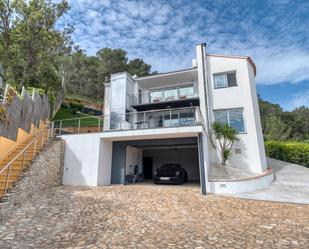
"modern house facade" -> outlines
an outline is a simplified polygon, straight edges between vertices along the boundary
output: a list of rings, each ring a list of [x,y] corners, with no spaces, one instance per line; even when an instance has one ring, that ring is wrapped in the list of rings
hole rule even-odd
[[[256,67],[249,57],[239,56],[229,56],[206,53],[206,44],[196,45],[196,58],[192,62],[192,68],[166,73],[141,77],[132,76],[125,72],[116,73],[111,75],[110,83],[105,84],[104,114],[103,129],[96,133],[84,134],[61,135],[66,142],[64,173],[63,183],[69,185],[78,185],[95,186],[115,184],[126,184],[126,175],[130,173],[136,164],[139,171],[143,173],[146,179],[151,179],[156,169],[165,163],[179,163],[188,173],[188,181],[200,183],[201,192],[226,193],[242,192],[257,189],[270,184],[274,176],[267,166],[255,83]],[[211,124],[215,121],[226,123],[237,130],[239,141],[235,142],[232,155],[226,167],[247,171],[253,176],[245,179],[221,179],[211,180],[210,175],[211,170],[218,165],[221,160],[217,142],[212,133]]]

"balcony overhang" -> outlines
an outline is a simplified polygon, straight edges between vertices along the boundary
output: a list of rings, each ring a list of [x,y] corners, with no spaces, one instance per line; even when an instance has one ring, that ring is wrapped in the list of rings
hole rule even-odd
[[[182,70],[177,71],[148,76],[135,78],[135,80],[139,85],[140,88],[145,89],[159,88],[168,86],[177,85],[190,82],[197,82],[198,80],[197,68],[192,68],[188,69]]]
[[[179,100],[166,101],[154,103],[149,103],[133,105],[132,106],[135,110],[139,111],[143,111],[156,110],[163,109],[178,108],[194,106],[199,106],[199,98],[197,97],[194,98],[187,99],[181,100],[177,99]]]

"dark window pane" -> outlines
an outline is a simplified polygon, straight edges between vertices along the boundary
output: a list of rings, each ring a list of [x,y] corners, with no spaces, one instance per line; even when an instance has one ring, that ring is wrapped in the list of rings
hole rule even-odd
[[[236,78],[236,74],[234,71],[233,73],[229,73],[227,74],[228,86],[237,86]]]

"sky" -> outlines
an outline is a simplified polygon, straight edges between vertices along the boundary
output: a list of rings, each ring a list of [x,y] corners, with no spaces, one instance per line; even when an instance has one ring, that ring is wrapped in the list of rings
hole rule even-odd
[[[154,0],[150,1],[142,0],[125,1],[121,0],[69,0],[71,7],[70,11],[60,20],[60,25],[72,24],[75,30],[72,36],[74,42],[90,55],[94,55],[99,49],[106,47],[121,48],[127,51],[129,59],[139,57],[152,66],[152,70],[164,72],[191,67],[191,62],[195,55],[195,44],[207,42],[207,52],[234,55],[241,55],[250,56],[257,67],[257,74],[256,81],[258,93],[266,100],[280,104],[284,110],[291,110],[302,105],[309,106],[309,0],[297,0],[293,1],[283,0],[232,1],[224,0],[178,0],[172,1]]]

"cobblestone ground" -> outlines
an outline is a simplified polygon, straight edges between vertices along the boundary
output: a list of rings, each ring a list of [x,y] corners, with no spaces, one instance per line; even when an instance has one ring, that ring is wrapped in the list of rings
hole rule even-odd
[[[34,197],[17,210],[5,224],[0,225],[0,248],[34,248],[38,249],[59,248],[200,248],[309,248],[309,206],[244,200],[211,195],[205,196],[200,195],[198,188],[190,187],[164,187],[136,185],[132,186],[115,186],[99,188],[77,188],[59,187],[51,190],[47,193],[41,193]]]

